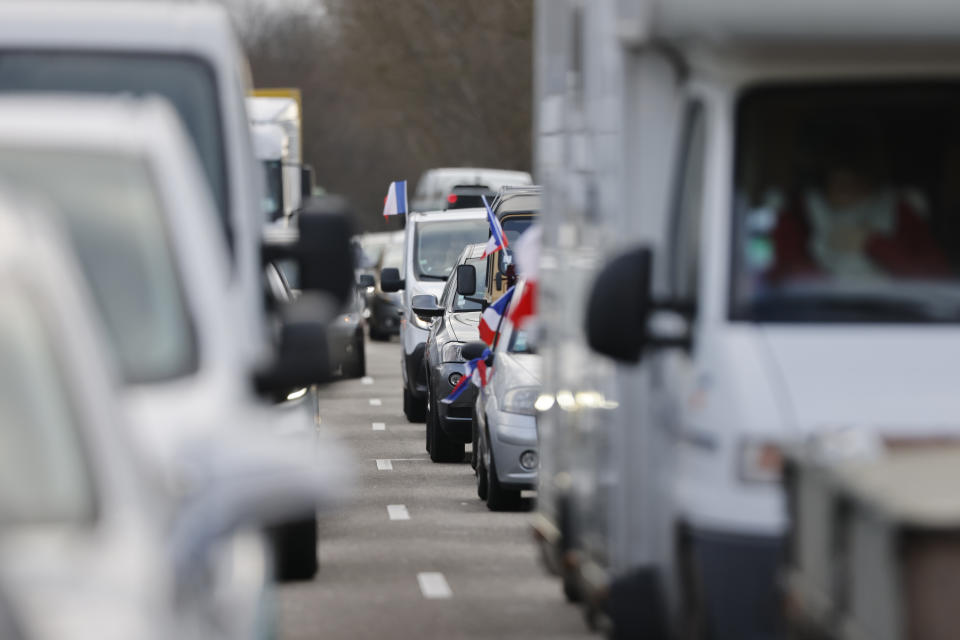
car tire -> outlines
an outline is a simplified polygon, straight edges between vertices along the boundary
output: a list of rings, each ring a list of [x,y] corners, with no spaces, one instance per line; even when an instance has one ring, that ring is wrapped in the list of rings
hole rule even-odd
[[[409,422],[424,422],[426,417],[426,401],[422,399],[417,399],[405,388],[403,391],[403,412]]]
[[[492,449],[489,453],[490,461],[489,469],[486,470],[487,480],[487,494],[486,499],[488,509],[492,511],[512,511],[519,510],[522,504],[521,490],[504,488],[500,482],[499,483],[494,455]]]
[[[446,463],[463,462],[465,450],[463,443],[453,440],[444,432],[440,423],[439,411],[436,403],[432,401],[432,394],[428,394],[428,413],[426,426],[430,457],[431,461],[435,463]]]
[[[269,536],[274,557],[275,577],[278,582],[306,581],[314,579],[319,567],[317,556],[317,521],[315,516],[307,519],[281,525],[271,528]]]
[[[486,501],[488,493],[488,484],[487,471],[483,460],[482,453],[478,450],[477,457],[476,475],[477,483],[477,494],[480,500]],[[482,445],[478,443],[478,449]]]
[[[363,334],[359,332],[359,336],[354,339],[353,359],[342,367],[343,378],[360,378],[366,375],[365,348]]]

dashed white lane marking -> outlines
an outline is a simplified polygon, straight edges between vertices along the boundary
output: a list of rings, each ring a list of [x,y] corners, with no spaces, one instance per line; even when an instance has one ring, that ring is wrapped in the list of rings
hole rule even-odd
[[[390,520],[410,520],[410,515],[405,505],[400,504],[398,505],[388,505],[387,507],[388,515]]]
[[[423,596],[427,599],[447,599],[452,597],[452,591],[443,574],[439,572],[421,572],[417,574],[419,586]]]
[[[377,470],[393,470],[392,461],[389,459],[376,459]]]
[[[361,378],[361,383],[365,385],[372,385],[374,382],[374,378],[373,378],[369,376],[365,376]]]
[[[370,406],[381,406],[382,404],[382,400],[378,398],[371,398],[369,401]]]
[[[384,431],[385,429],[385,423],[381,422],[376,422],[372,423],[372,430],[379,431]]]

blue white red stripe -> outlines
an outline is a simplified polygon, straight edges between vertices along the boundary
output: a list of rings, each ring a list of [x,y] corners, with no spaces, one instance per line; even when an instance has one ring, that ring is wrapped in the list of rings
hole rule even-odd
[[[387,195],[385,199],[383,213],[384,217],[395,215],[405,215],[407,212],[407,191],[406,180],[391,182]]]
[[[486,209],[491,235],[486,244],[483,255],[480,257],[485,257],[494,253],[499,250],[507,247],[508,243],[507,238],[498,219],[494,214],[492,209],[485,196],[482,195],[481,198]]]
[[[481,315],[478,328],[480,339],[487,344],[492,346],[501,322],[506,310],[509,305],[514,293],[514,287],[511,287],[495,302],[487,307]]]

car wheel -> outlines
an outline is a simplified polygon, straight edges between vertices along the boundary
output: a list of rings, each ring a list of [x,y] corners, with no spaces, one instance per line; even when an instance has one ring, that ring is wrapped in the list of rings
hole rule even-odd
[[[318,570],[317,549],[317,521],[315,516],[300,521],[281,525],[271,528],[269,537],[273,551],[275,567],[275,578],[280,582],[304,581],[313,579]]]
[[[477,444],[478,450],[476,455],[477,459],[476,471],[477,487],[477,494],[480,499],[486,501],[488,493],[488,481],[486,467],[483,459],[482,452],[478,449],[483,445]]]
[[[487,507],[492,511],[507,511],[518,510],[522,503],[521,494],[521,490],[508,489],[502,486],[498,478],[496,464],[492,448],[489,452],[490,465],[486,472],[487,478]]]
[[[462,462],[464,458],[465,445],[452,439],[444,432],[440,422],[439,411],[436,403],[431,401],[428,406],[427,427],[430,458],[434,463],[451,462]],[[432,399],[429,393],[427,399]]]
[[[403,411],[409,422],[424,422],[426,415],[426,401],[422,399],[416,399],[407,389],[403,389]]]

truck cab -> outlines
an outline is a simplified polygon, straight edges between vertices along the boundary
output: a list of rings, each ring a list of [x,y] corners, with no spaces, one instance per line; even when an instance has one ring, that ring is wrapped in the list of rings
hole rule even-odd
[[[517,274],[509,245],[513,244],[533,223],[540,209],[541,191],[538,186],[531,185],[522,187],[503,187],[491,206],[503,229],[508,242],[508,249],[487,256],[486,269],[486,287],[484,298],[486,304],[491,304],[501,297],[503,293],[517,282]]]
[[[590,614],[609,617],[619,637],[657,637],[691,628],[704,637],[774,637],[780,621],[777,563],[790,525],[781,484],[782,447],[850,427],[885,441],[960,436],[954,417],[960,408],[952,387],[950,354],[960,347],[960,244],[956,226],[955,157],[960,146],[953,115],[960,72],[959,8],[936,0],[903,6],[817,1],[776,8],[761,2],[648,1],[537,4],[537,175],[546,189],[541,307],[545,321],[545,392],[541,455],[541,496],[565,497],[540,509],[568,563],[574,586]]]

